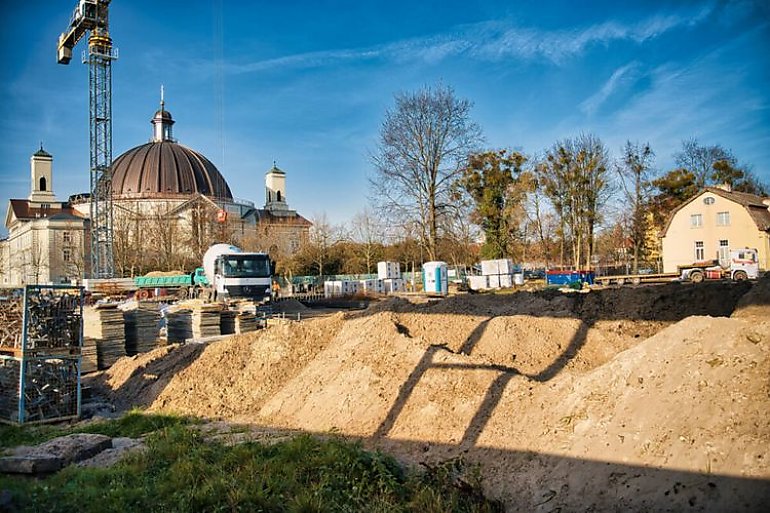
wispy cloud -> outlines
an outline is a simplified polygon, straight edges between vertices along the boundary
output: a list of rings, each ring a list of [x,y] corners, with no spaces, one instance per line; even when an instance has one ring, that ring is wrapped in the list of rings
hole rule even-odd
[[[584,101],[580,105],[580,109],[585,115],[592,116],[599,108],[599,107],[621,87],[633,82],[639,66],[639,62],[632,62],[615,70],[610,77],[596,93]]]
[[[699,10],[685,13],[653,16],[632,24],[610,21],[583,28],[571,30],[545,31],[532,28],[513,27],[501,22],[488,22],[464,26],[450,33],[430,37],[416,38],[363,48],[311,52],[241,64],[227,64],[227,71],[231,73],[246,73],[285,68],[313,68],[350,62],[372,60],[419,61],[434,63],[450,57],[464,55],[474,59],[489,61],[499,61],[509,59],[529,61],[544,59],[559,66],[594,45],[607,45],[619,41],[629,41],[640,44],[658,37],[672,30],[697,24],[712,11],[713,7],[704,7]]]

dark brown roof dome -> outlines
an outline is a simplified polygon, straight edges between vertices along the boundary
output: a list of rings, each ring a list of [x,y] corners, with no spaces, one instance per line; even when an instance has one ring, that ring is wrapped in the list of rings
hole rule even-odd
[[[156,112],[151,121],[153,128],[153,137],[151,142],[128,150],[112,162],[112,196],[119,199],[138,198],[167,198],[192,195],[197,193],[214,198],[232,200],[232,193],[224,178],[213,164],[201,154],[176,142],[172,135],[173,120],[170,112],[166,111],[161,97],[160,109]]]
[[[187,196],[198,193],[215,198],[232,199],[232,193],[224,178],[215,166],[206,157],[191,149],[175,142],[165,140],[142,145],[127,151],[114,160],[112,168],[112,190],[114,198],[149,198]]]

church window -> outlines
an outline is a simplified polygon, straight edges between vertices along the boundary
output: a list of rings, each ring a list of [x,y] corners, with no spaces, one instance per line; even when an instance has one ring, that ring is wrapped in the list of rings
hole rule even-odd
[[[40,186],[39,187],[40,191],[46,191],[46,186],[47,186],[45,177],[41,177],[39,181],[40,182]]]
[[[277,191],[277,201],[280,202],[281,202],[281,191]]]
[[[63,262],[70,262],[71,260],[71,251],[69,248],[65,248],[64,247],[62,256]]]
[[[63,242],[66,243],[70,243],[71,241],[71,233],[67,231],[64,231],[63,234]]]

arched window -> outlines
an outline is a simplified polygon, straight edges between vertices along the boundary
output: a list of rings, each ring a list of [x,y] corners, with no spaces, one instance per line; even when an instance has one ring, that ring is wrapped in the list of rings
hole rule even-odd
[[[39,190],[42,191],[46,191],[46,181],[45,177],[41,177],[39,181],[40,183]]]
[[[281,202],[281,192],[280,190],[276,192],[277,196],[277,201],[280,202]]]

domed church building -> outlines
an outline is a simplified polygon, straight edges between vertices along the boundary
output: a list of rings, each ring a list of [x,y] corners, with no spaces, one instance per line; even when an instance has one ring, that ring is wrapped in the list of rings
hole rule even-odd
[[[152,135],[150,142],[132,148],[115,158],[112,165],[113,249],[116,276],[133,276],[156,270],[191,270],[200,265],[203,254],[213,243],[224,242],[235,244],[248,251],[266,251],[275,259],[281,260],[295,254],[307,238],[311,223],[288,206],[286,190],[286,173],[274,165],[265,175],[265,205],[259,209],[253,201],[235,198],[224,176],[207,157],[179,143],[173,136],[174,119],[161,99],[160,107],[151,119]],[[49,175],[53,158],[46,153],[44,158],[33,156],[33,193],[28,200],[11,200],[6,221],[10,240],[19,223],[17,218],[35,214],[21,203],[33,200],[32,207],[40,203],[40,181],[35,176],[35,163],[40,159],[46,160]],[[87,220],[90,209],[90,193],[73,195],[60,206],[61,214],[80,220],[84,251],[83,262],[88,262]],[[69,271],[54,270],[41,278],[28,272],[3,273],[6,282],[40,283],[69,281],[83,274],[81,266],[71,266]],[[0,241],[0,266],[23,248],[12,251],[7,241]],[[57,258],[50,257],[49,269]]]

